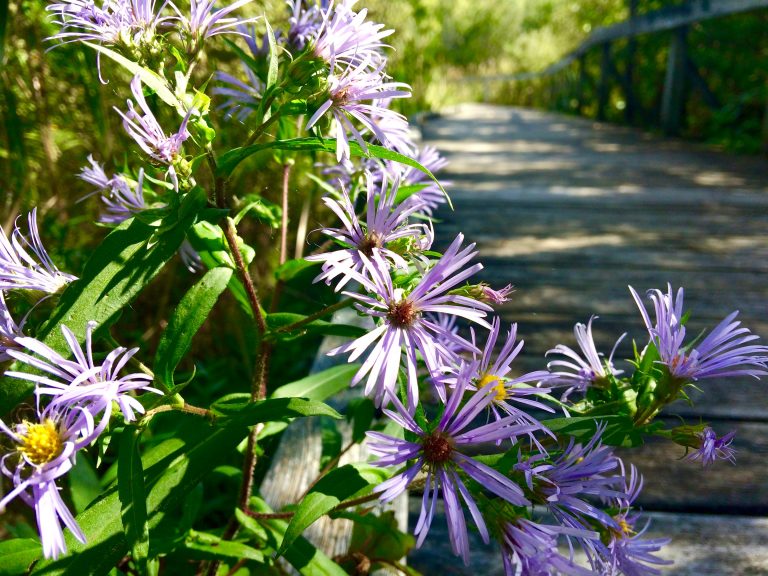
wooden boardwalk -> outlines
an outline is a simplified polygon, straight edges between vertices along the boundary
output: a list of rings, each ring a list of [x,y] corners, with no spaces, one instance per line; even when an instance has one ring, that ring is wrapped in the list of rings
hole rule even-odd
[[[459,231],[478,244],[484,268],[479,277],[497,288],[511,282],[517,288],[512,300],[499,309],[504,321],[517,322],[526,346],[518,367],[521,372],[544,367],[544,352],[558,343],[574,346],[573,323],[587,321],[592,313],[600,317],[593,326],[598,347],[607,352],[622,331],[630,334],[615,358],[628,358],[630,337],[644,342],[646,333],[626,285],[639,290],[685,286],[690,334],[711,327],[736,308],[744,324],[768,341],[768,161],[736,157],[627,129],[530,110],[466,104],[423,122],[424,143],[436,146],[451,162],[440,177],[447,181],[456,212],[439,211],[438,245],[444,248]],[[768,381],[741,380],[725,382],[705,381],[693,407],[682,404],[670,408],[666,414],[707,419],[720,434],[736,429],[737,466],[722,462],[708,470],[679,460],[683,450],[664,442],[652,442],[626,455],[647,477],[641,504],[654,518],[653,535],[666,534],[674,539],[663,555],[677,562],[666,574],[768,574]],[[421,551],[416,552],[410,562],[426,574],[503,574],[497,553],[481,558],[483,568],[464,569],[445,549],[446,534],[438,534],[438,521]]]

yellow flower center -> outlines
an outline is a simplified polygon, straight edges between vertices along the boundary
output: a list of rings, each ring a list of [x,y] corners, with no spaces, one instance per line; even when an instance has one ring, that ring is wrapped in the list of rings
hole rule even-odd
[[[508,394],[503,381],[500,377],[492,374],[485,374],[478,383],[478,390],[493,382],[497,382],[498,383],[491,388],[494,392],[494,402],[502,402],[507,398]]]
[[[23,454],[27,460],[36,465],[41,465],[51,461],[57,457],[62,451],[63,447],[63,440],[54,422],[50,419],[46,419],[43,423],[35,424],[31,424],[27,423],[27,429],[26,433],[22,438],[22,443],[18,447],[19,452]]]

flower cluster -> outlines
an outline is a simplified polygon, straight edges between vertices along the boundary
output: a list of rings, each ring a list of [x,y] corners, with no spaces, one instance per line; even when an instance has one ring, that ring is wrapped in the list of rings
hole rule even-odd
[[[410,489],[421,490],[421,508],[415,531],[417,546],[424,544],[442,498],[452,551],[468,565],[470,557],[468,526],[473,525],[486,543],[497,542],[507,574],[598,574],[656,575],[666,562],[657,553],[667,540],[647,538],[636,504],[644,482],[634,466],[626,466],[611,447],[653,433],[686,447],[688,460],[707,466],[722,458],[734,462],[733,431],[720,438],[705,424],[667,430],[653,418],[693,383],[707,378],[768,374],[768,349],[731,314],[702,339],[687,343],[682,292],[650,290],[655,322],[631,287],[649,337],[636,348],[631,370],[621,370],[613,363],[622,335],[606,358],[594,342],[593,318],[574,327],[576,346],[554,345],[546,370],[520,371],[518,359],[524,347],[517,323],[505,324],[493,311],[511,298],[512,285],[496,288],[470,279],[482,269],[475,246],[459,234],[442,253],[434,252],[433,214],[447,198],[432,174],[448,164],[434,148],[417,146],[405,117],[391,109],[392,102],[410,96],[409,87],[387,75],[386,38],[393,32],[354,8],[356,0],[320,1],[288,0],[285,27],[276,31],[256,17],[236,16],[251,0],[237,0],[216,8],[214,0],[191,0],[184,11],[171,1],[141,0],[60,0],[48,6],[61,30],[53,38],[61,42],[83,40],[108,46],[99,51],[126,65],[133,76],[125,109],[116,109],[141,158],[141,167],[110,176],[91,155],[79,176],[102,198],[102,222],[113,226],[133,217],[158,231],[193,222],[210,227],[205,263],[217,253],[239,272],[227,287],[246,305],[259,330],[259,385],[250,400],[263,400],[271,352],[279,352],[279,332],[301,338],[299,327],[329,325],[318,319],[347,304],[369,320],[370,330],[328,352],[359,363],[352,380],[384,415],[387,428],[367,433],[368,448],[389,477],[373,489],[373,497],[388,502]],[[5,299],[10,290],[52,299],[75,277],[59,271],[41,244],[34,209],[29,215],[27,236],[18,228],[0,238],[0,362],[14,362],[4,374],[34,386],[35,415],[0,429],[13,447],[0,458],[0,469],[13,486],[0,501],[0,509],[17,497],[34,509],[45,556],[54,558],[65,552],[64,526],[82,543],[86,538],[61,496],[59,482],[71,469],[76,455],[105,433],[114,415],[130,423],[145,411],[139,392],[157,393],[148,374],[125,369],[139,350],[118,347],[101,356],[93,353],[94,332],[104,317],[80,326],[59,324],[63,349],[35,338],[35,323],[16,319]],[[318,227],[325,242],[297,266],[318,266],[314,281],[331,285],[344,301],[275,330],[281,286],[275,291],[267,317],[241,254],[251,249],[233,228],[261,201],[231,202],[226,189],[234,165],[250,153],[272,148],[283,164],[284,204],[264,219],[281,228],[280,262],[287,261],[289,181],[298,151],[328,152],[333,164],[320,167],[328,182],[314,178],[325,191],[323,214],[335,219]],[[208,70],[219,83],[209,91],[221,100],[212,106],[199,70],[207,64],[206,45],[225,33],[248,49],[234,48],[245,76]],[[247,135],[239,147],[221,154],[212,147],[217,135],[207,115],[217,109],[242,123]],[[246,453],[240,508],[247,514],[256,446],[252,435]],[[207,284],[201,280],[179,314],[201,302]],[[189,243],[179,249],[190,269],[203,266]],[[220,229],[212,224],[234,207],[241,210]],[[576,562],[575,549],[581,548],[590,568]],[[148,243],[164,242],[164,235],[149,232]],[[301,219],[306,229],[311,208],[307,200]],[[188,406],[193,413],[210,415],[213,411]]]
[[[4,376],[21,379],[34,384],[37,401],[34,417],[9,426],[0,419],[0,429],[13,443],[14,449],[0,458],[0,471],[11,480],[13,487],[0,501],[0,511],[17,496],[34,509],[45,556],[54,558],[66,551],[61,525],[67,526],[78,540],[85,543],[85,537],[61,497],[56,481],[71,469],[78,451],[92,443],[106,429],[115,403],[127,421],[132,421],[145,409],[132,394],[138,390],[159,392],[149,386],[152,378],[144,373],[119,374],[138,349],[117,348],[111,351],[100,364],[95,362],[92,347],[92,332],[96,323],[89,323],[85,330],[85,351],[80,345],[74,333],[62,324],[61,331],[74,359],[67,359],[41,341],[23,334],[24,320],[17,326],[5,302],[4,293],[0,290],[0,361],[16,360],[18,365],[27,365],[33,372],[7,370]],[[24,280],[6,287],[52,291],[50,274],[35,276],[37,284],[28,283],[27,269],[2,267],[10,279],[15,274]],[[30,228],[35,237],[35,253],[47,263],[46,272],[60,274],[40,244],[36,228]],[[33,212],[29,222],[35,222]]]

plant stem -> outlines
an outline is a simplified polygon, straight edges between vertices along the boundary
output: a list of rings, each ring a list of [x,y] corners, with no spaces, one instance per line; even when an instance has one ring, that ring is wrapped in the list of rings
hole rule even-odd
[[[379,499],[380,495],[377,493],[373,493],[354,499],[342,502],[328,512],[330,513],[335,512],[350,508]],[[268,520],[269,519],[290,519],[295,515],[295,511],[278,512],[270,513],[264,513],[251,511],[247,509],[242,509],[247,515],[256,519]]]
[[[146,412],[142,418],[142,422],[147,422],[156,414],[171,411],[178,411],[195,415],[207,418],[211,420],[215,420],[216,416],[212,411],[185,403],[180,405],[176,404],[165,404],[156,407]]]
[[[285,333],[295,331],[318,319],[331,314],[337,311],[347,307],[354,303],[354,299],[350,298],[347,298],[326,307],[292,324],[279,328],[274,332],[281,333]]]
[[[287,259],[287,247],[288,225],[289,197],[289,186],[290,180],[291,164],[287,163],[283,165],[282,196],[282,206],[281,229],[280,256],[279,263],[281,265],[285,263]]]

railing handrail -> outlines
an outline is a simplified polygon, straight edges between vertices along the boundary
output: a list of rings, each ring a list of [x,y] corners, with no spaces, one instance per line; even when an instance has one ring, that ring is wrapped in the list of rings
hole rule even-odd
[[[461,81],[491,81],[526,80],[553,75],[571,64],[593,47],[617,40],[662,31],[670,30],[705,20],[762,8],[768,8],[768,0],[692,0],[683,5],[665,8],[651,12],[608,26],[598,27],[575,49],[559,60],[540,71],[508,74],[464,76]]]

